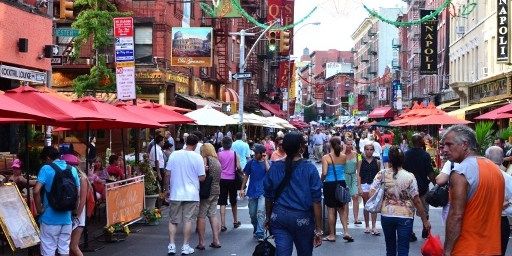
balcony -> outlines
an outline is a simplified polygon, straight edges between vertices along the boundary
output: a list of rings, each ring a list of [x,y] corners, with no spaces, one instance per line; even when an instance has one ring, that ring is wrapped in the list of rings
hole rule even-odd
[[[361,56],[360,62],[364,62],[368,63],[369,61],[369,59],[367,55],[362,55],[364,56]]]
[[[378,54],[377,51],[376,47],[372,46],[371,45],[368,49],[368,51],[370,55],[374,55],[374,56]]]
[[[351,51],[351,53],[357,53],[357,50],[354,48],[352,48]]]
[[[375,36],[377,33],[376,29],[374,28],[370,28],[372,29],[368,30],[368,36],[371,37]]]
[[[361,40],[361,44],[364,45],[368,43],[369,41],[367,37],[363,37]]]
[[[392,47],[393,49],[397,49],[401,48],[401,44],[398,38],[393,38],[392,41]]]

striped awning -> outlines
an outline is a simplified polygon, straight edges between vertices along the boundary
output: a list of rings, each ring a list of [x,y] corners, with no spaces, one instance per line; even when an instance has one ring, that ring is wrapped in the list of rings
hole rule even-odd
[[[220,94],[221,92],[221,100],[225,102],[239,102],[239,96],[237,92],[233,89],[223,86],[221,89]]]

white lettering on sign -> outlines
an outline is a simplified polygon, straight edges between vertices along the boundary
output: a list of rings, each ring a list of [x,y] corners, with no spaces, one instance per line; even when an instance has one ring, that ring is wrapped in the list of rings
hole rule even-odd
[[[8,66],[4,65],[0,65],[0,77],[11,79],[31,82],[45,84],[47,75],[45,72],[43,72]]]
[[[498,12],[497,13],[497,62],[509,62],[509,43],[508,39],[509,35],[508,28],[509,30],[508,11],[508,2],[505,0],[498,0],[497,5]]]

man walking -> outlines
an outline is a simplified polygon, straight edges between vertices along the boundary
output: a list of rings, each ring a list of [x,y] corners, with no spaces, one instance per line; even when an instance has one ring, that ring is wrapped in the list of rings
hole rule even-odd
[[[148,154],[148,157],[150,165],[156,173],[158,181],[160,182],[160,185],[162,192],[165,190],[164,182],[165,170],[164,171],[165,165],[164,154],[162,148],[162,147],[164,143],[164,139],[161,135],[157,135],[155,139],[156,145],[154,142],[154,144],[151,148]]]
[[[419,134],[414,134],[412,137],[412,141],[413,147],[404,154],[404,161],[403,168],[409,172],[413,173],[417,181],[419,196],[426,212],[427,218],[429,213],[429,206],[425,200],[425,195],[428,191],[430,182],[435,182],[435,174],[432,165],[430,156],[423,148],[423,137]],[[428,238],[428,229],[423,228],[422,234],[422,238]],[[412,231],[410,241],[417,241],[416,235]],[[417,211],[417,215],[420,216],[418,212]]]
[[[60,154],[56,148],[49,146],[43,148],[40,156],[42,161],[46,164],[41,167],[34,190],[34,200],[39,217],[40,227],[40,238],[41,242],[40,251],[42,256],[54,256],[56,251],[62,256],[69,255],[69,250],[72,228],[72,210],[77,207],[78,197],[78,193],[80,184],[76,168],[67,165],[64,160],[59,160]],[[71,184],[65,181],[72,181],[75,183],[70,186],[76,186],[75,204],[71,201],[59,199],[55,192],[52,188],[61,190],[67,184]],[[73,187],[66,187],[66,191],[73,191]],[[73,194],[69,194],[66,199],[72,198]],[[55,209],[59,206],[69,209]],[[41,202],[41,195],[44,195],[42,204]],[[65,207],[65,203],[70,207]],[[66,174],[63,172],[71,172]],[[66,194],[62,192],[58,194]],[[57,175],[57,172],[62,172]]]
[[[238,156],[239,158],[241,168],[244,169],[250,156],[250,150],[249,145],[245,142],[243,140],[243,134],[242,132],[238,132],[235,136],[236,136],[236,141],[233,142],[232,147],[232,148]]]
[[[445,255],[501,255],[501,242],[500,233],[501,215],[504,199],[504,179],[497,165],[485,158],[476,156],[477,143],[475,132],[469,127],[462,125],[456,125],[447,129],[443,137],[444,143],[443,151],[449,160],[460,164],[454,167],[450,177],[450,207],[446,223],[445,244],[444,242]]]
[[[170,202],[169,237],[170,241],[168,247],[168,255],[174,255],[176,252],[175,237],[178,224],[183,222],[183,228],[184,240],[181,252],[184,256],[194,253],[194,249],[190,247],[189,242],[192,229],[192,225],[196,220],[198,212],[199,202],[199,182],[205,180],[205,168],[202,156],[194,152],[199,140],[196,135],[192,134],[186,138],[186,145],[183,150],[175,151],[169,158],[166,169],[169,173],[170,191]]]
[[[251,222],[254,228],[253,232],[254,238],[262,242],[264,238],[265,206],[265,199],[263,195],[264,192],[263,181],[269,168],[269,163],[265,151],[265,147],[260,144],[255,144],[254,149],[255,157],[247,163],[244,169],[244,173],[245,173],[239,195],[242,199],[246,194],[249,199],[248,205]],[[247,193],[245,193],[245,186],[249,177],[251,181],[247,189]]]
[[[314,156],[317,163],[320,163],[321,159],[323,155],[323,145],[325,141],[326,143],[326,136],[323,132],[322,134],[319,128],[318,129],[317,127],[316,132],[312,137],[313,149]]]

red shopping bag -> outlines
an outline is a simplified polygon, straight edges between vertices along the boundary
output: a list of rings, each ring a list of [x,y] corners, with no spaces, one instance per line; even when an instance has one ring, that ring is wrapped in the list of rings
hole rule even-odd
[[[444,251],[439,235],[432,235],[430,232],[429,235],[422,246],[421,251],[422,255],[425,256],[442,256]]]

